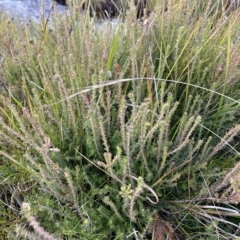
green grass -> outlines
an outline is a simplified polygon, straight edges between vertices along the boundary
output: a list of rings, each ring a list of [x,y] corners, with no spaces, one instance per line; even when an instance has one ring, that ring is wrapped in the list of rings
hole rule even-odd
[[[237,239],[239,232],[240,203],[239,180],[240,176],[239,153],[239,109],[240,99],[239,86],[240,67],[239,57],[240,47],[239,36],[240,22],[238,12],[225,13],[219,1],[198,2],[185,0],[177,1],[168,1],[168,10],[164,11],[166,5],[157,2],[153,4],[154,11],[145,22],[135,18],[136,10],[133,5],[126,11],[125,22],[99,30],[88,15],[78,15],[76,8],[72,5],[70,16],[65,18],[55,16],[53,32],[46,28],[44,19],[41,25],[18,25],[3,17],[0,23],[0,99],[0,224],[0,238],[19,239],[173,239]]]

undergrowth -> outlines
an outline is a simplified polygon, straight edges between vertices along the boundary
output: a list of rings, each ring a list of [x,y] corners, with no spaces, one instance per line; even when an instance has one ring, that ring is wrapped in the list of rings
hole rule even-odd
[[[54,30],[50,31],[43,20],[42,25],[18,25],[2,17],[0,27],[0,84],[0,137],[0,170],[1,196],[0,215],[1,219],[0,236],[4,239],[170,239],[237,239],[240,233],[239,220],[240,187],[239,140],[240,127],[239,122],[239,63],[239,34],[240,24],[238,11],[225,11],[221,1],[209,1],[201,6],[197,1],[171,1],[167,3],[155,3],[152,14],[136,20],[136,7],[131,3],[124,20],[115,25],[109,24],[100,30],[96,26],[95,19],[90,19],[88,14],[78,14],[76,3],[70,6],[70,16],[63,17],[55,16],[53,20]]]

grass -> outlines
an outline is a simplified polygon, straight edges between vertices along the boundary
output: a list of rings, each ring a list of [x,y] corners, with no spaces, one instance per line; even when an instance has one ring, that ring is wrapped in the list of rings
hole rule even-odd
[[[97,29],[95,22],[87,15],[79,15],[74,2],[70,9],[70,16],[63,19],[57,15],[53,20],[54,31],[50,31],[43,20],[42,25],[11,23],[7,17],[2,17],[0,24],[0,77],[1,83],[0,94],[0,182],[1,189],[0,202],[0,236],[4,239],[152,239],[238,239],[240,210],[239,174],[239,131],[239,89],[239,53],[240,49],[239,34],[240,24],[238,11],[224,12],[221,1],[202,1],[202,5],[189,0],[173,1],[168,1],[168,9],[164,3],[154,2],[152,14],[141,21],[135,17],[137,9],[132,4],[126,13],[124,23],[120,22],[117,26],[107,25],[101,30]]]

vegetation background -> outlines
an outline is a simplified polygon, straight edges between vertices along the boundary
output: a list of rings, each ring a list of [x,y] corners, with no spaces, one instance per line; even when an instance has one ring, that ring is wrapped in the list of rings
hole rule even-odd
[[[181,0],[153,1],[149,6],[150,14],[137,19],[137,9],[133,2],[119,14],[119,23],[115,26],[110,24],[99,30],[96,26],[94,17],[90,19],[89,14],[79,14],[80,8],[79,1],[69,1],[70,15],[65,17],[57,16],[53,19],[54,30],[49,30],[46,15],[41,25],[30,24],[20,25],[1,15],[0,28],[0,179],[0,239],[142,239],[239,239],[240,231],[240,169],[239,122],[240,86],[240,20],[236,1],[205,1]]]

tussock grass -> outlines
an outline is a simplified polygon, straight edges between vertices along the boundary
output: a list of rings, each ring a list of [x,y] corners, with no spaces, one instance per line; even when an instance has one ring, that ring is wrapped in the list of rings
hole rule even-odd
[[[185,0],[165,3],[154,3],[152,15],[136,20],[136,8],[132,3],[126,13],[124,23],[120,20],[117,26],[110,24],[99,30],[88,14],[78,14],[74,1],[70,8],[70,16],[63,18],[57,15],[53,20],[54,31],[50,31],[43,20],[42,25],[16,25],[3,18],[0,25],[0,65],[1,88],[0,117],[0,176],[1,182],[0,211],[1,221],[0,234],[3,238],[16,239],[200,239],[236,239],[239,234],[240,199],[239,186],[239,135],[240,131],[239,118],[239,34],[240,24],[238,11],[225,12],[221,1],[198,2]]]

